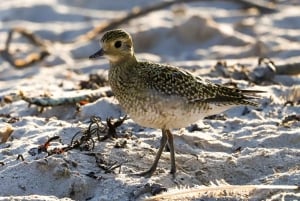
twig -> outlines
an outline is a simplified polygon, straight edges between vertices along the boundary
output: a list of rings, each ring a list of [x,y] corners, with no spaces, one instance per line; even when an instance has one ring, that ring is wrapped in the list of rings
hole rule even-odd
[[[131,10],[126,16],[116,19],[111,20],[110,22],[106,22],[102,23],[96,27],[92,30],[82,35],[75,39],[76,42],[83,42],[92,40],[96,38],[99,34],[104,32],[118,27],[123,24],[127,23],[131,20],[145,15],[151,12],[163,9],[175,4],[182,3],[187,3],[195,1],[200,1],[198,0],[176,0],[172,1],[163,2],[144,8],[136,7]]]
[[[25,29],[21,28],[13,28],[8,34],[8,36],[5,45],[5,49],[0,52],[1,56],[12,65],[18,68],[21,68],[29,66],[37,62],[41,61],[47,56],[50,54],[47,49],[47,44],[45,40],[43,40],[34,34]],[[20,34],[29,40],[33,45],[38,46],[41,50],[39,51],[41,52],[28,54],[24,59],[15,59],[12,55],[9,50],[12,39],[12,37],[14,33],[18,33]]]

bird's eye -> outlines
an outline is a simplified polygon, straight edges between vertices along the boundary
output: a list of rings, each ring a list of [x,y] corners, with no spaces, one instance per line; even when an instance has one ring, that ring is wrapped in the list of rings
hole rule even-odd
[[[120,48],[122,44],[122,42],[120,41],[116,41],[114,45],[116,48]]]

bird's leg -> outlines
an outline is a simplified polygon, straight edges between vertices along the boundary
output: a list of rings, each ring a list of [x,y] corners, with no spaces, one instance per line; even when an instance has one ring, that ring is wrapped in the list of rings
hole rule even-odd
[[[170,151],[171,164],[171,168],[170,173],[174,175],[176,172],[175,154],[175,152],[173,140],[173,136],[170,130],[168,128],[166,131],[167,136],[168,144]]]
[[[135,175],[147,177],[151,177],[152,175],[155,171],[157,167],[158,162],[160,158],[164,148],[168,140],[168,136],[167,131],[168,130],[162,129],[162,136],[160,144],[160,147],[157,153],[154,161],[152,165],[148,171],[147,169],[147,171],[135,174]],[[173,143],[173,140],[172,141]]]

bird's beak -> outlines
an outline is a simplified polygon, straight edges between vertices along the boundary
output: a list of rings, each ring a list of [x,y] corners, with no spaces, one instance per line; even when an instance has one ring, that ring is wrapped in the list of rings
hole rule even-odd
[[[104,50],[101,48],[100,50],[93,54],[94,55],[89,56],[89,59],[94,59],[98,57],[100,57],[104,55]]]

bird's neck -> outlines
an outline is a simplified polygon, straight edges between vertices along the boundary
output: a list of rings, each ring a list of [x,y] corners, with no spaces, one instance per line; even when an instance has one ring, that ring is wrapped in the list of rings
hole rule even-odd
[[[120,89],[120,88],[123,83],[127,83],[131,82],[132,76],[133,78],[137,71],[138,70],[136,70],[138,62],[133,54],[132,56],[122,59],[120,58],[119,60],[115,61],[114,62],[110,61],[109,78],[109,80],[110,84],[113,89]]]
[[[110,65],[111,67],[120,66],[124,67],[129,66],[127,67],[131,66],[135,66],[137,62],[137,60],[135,56],[136,55],[125,55],[123,56],[118,56],[118,58],[112,59],[110,61]]]

